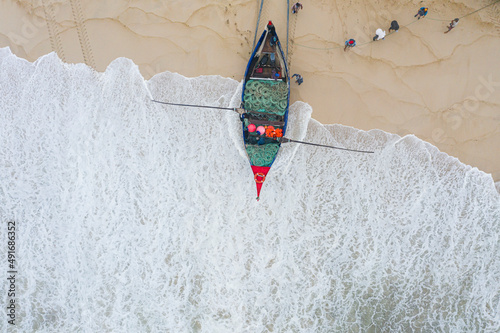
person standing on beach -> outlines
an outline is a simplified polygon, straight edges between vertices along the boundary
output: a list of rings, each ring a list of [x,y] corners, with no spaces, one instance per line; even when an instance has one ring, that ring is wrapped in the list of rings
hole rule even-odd
[[[451,21],[448,27],[448,31],[447,31],[443,33],[447,33],[457,26],[457,25],[459,21],[458,17],[457,19],[456,17],[455,19]]]
[[[352,48],[356,46],[356,41],[354,39],[350,39],[346,41],[345,44],[344,53],[347,49],[348,48]]]
[[[373,42],[374,41],[380,40],[385,38],[386,32],[379,28],[379,29],[376,30],[376,34],[373,38]]]
[[[299,2],[295,3],[292,7],[292,13],[295,14],[297,13],[299,9],[303,9],[303,5]]]
[[[395,20],[394,19],[391,23],[391,25],[388,31],[389,31],[390,34],[391,32],[391,30],[395,30],[397,33],[399,29],[399,25],[397,21]]]
[[[426,7],[421,7],[418,11],[416,15],[413,16],[416,17],[419,19],[426,16],[428,12],[428,8]]]
[[[301,75],[299,74],[295,74],[291,76],[293,77],[291,78],[296,77],[296,83],[299,85],[303,83],[303,79]]]

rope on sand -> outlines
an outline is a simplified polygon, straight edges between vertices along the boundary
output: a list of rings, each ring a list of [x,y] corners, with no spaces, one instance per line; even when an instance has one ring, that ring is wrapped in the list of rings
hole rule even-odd
[[[498,0],[481,8],[465,15],[460,17],[457,17],[460,19],[466,17],[475,13],[486,8],[495,4],[499,2],[500,2],[500,0]],[[452,20],[435,19],[430,17],[426,19],[437,21],[450,21]]]
[[[304,45],[300,44],[295,44],[295,45],[306,48],[318,50],[329,50],[338,49],[343,47],[343,45],[335,46],[337,47],[325,48],[318,48]],[[500,0],[496,0],[496,1],[479,9],[467,14],[460,17],[458,18],[463,18],[473,14],[488,7],[500,2]],[[437,21],[445,21],[447,22],[452,20],[435,19],[430,17],[426,19]],[[369,44],[374,42],[376,41],[369,41],[363,43],[357,44],[357,46],[361,46]],[[406,27],[418,21],[419,20],[414,21],[408,24],[401,27]],[[386,37],[394,33],[395,32],[392,32],[388,34],[387,33]]]
[[[286,56],[286,60],[288,63],[289,47],[290,40],[289,35],[289,19],[290,7],[289,0],[287,0],[287,43]]]
[[[254,35],[254,39],[253,43],[252,50],[255,48],[256,38],[258,33],[258,29],[260,21],[262,11],[264,0],[261,0],[261,2],[258,16],[257,20],[255,33]]]
[[[292,15],[290,19],[290,14],[291,10],[289,0],[287,0],[287,49],[286,60],[288,64],[288,68],[290,72],[291,70],[291,62],[293,54],[294,48],[294,44],[296,25],[297,22],[298,12]]]
[[[338,49],[343,47],[343,45],[338,46],[329,48],[317,48],[299,44],[294,44],[296,45],[307,48],[319,50],[329,50]],[[358,46],[361,46],[375,42],[374,40],[362,43],[356,45]],[[414,21],[402,26],[403,27],[407,27],[412,24],[417,22],[419,20],[414,20]],[[396,32],[392,32],[387,34],[386,33],[386,37],[394,33]]]

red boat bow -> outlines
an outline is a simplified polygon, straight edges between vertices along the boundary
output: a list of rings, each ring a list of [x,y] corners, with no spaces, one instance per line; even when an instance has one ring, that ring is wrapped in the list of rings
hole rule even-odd
[[[254,174],[254,179],[256,183],[257,191],[257,200],[259,200],[260,194],[261,189],[264,181],[265,181],[266,176],[270,169],[270,167],[258,166],[256,166],[252,165],[251,167]]]

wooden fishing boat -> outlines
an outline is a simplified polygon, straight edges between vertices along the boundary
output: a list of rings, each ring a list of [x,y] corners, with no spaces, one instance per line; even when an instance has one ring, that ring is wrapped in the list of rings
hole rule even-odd
[[[290,85],[290,78],[285,57],[273,24],[270,20],[267,28],[262,34],[253,51],[246,69],[242,93],[242,108],[246,111],[241,117],[243,129],[243,136],[245,147],[254,175],[257,191],[257,200],[259,199],[261,188],[272,165],[278,153],[286,129],[289,107]]]
[[[276,158],[282,143],[297,143],[354,152],[367,153],[375,153],[372,151],[356,150],[295,140],[284,137],[286,131],[289,107],[290,85],[290,78],[285,56],[274,26],[270,20],[267,28],[262,34],[252,53],[246,69],[242,92],[242,102],[240,108],[186,104],[168,102],[151,99],[155,102],[167,105],[228,110],[238,113],[242,122],[244,145],[253,172],[257,190],[257,201],[259,199],[262,186],[271,167]]]

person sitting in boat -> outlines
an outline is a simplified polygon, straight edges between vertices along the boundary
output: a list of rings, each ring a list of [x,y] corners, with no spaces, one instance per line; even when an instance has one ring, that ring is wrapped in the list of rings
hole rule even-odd
[[[292,14],[296,14],[297,13],[299,9],[303,9],[303,5],[299,2],[295,3],[292,7]]]
[[[264,54],[259,63],[261,65],[259,66],[264,66],[268,65],[269,58],[269,54]]]
[[[299,85],[303,83],[303,79],[301,75],[299,74],[295,74],[291,76],[293,77],[291,78],[296,77],[296,81],[295,82]]]
[[[272,77],[275,81],[279,79],[280,75],[276,70],[276,68],[272,68]]]
[[[275,45],[277,43],[277,39],[276,35],[274,35],[270,38],[270,42],[269,43],[271,47]]]
[[[356,41],[354,39],[350,39],[345,42],[345,46],[344,50],[345,52],[347,48],[352,48],[356,46]]]

